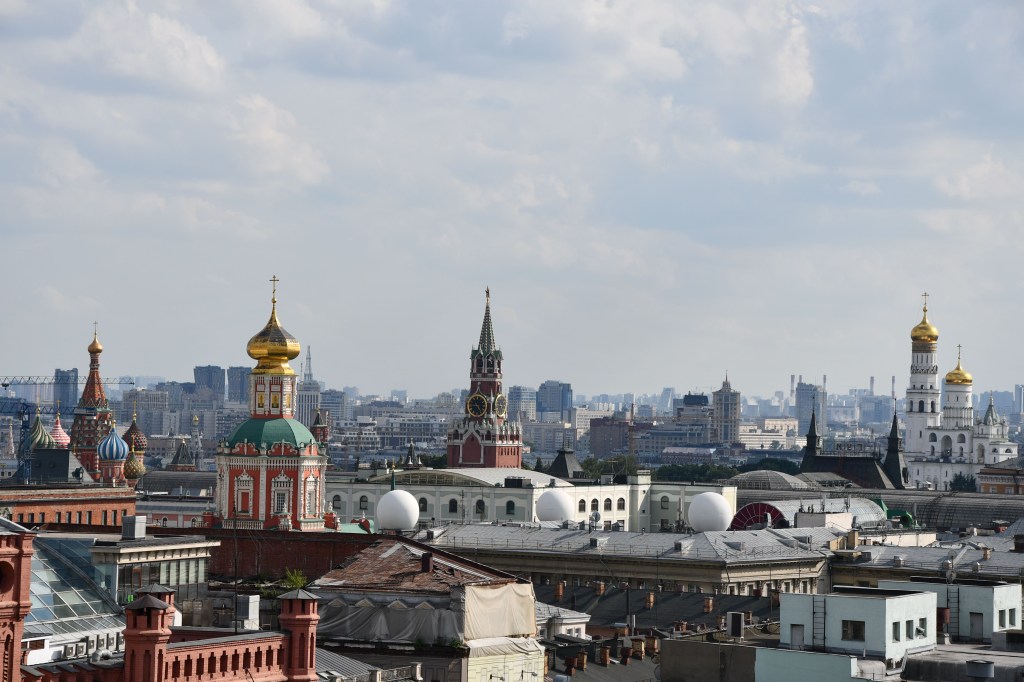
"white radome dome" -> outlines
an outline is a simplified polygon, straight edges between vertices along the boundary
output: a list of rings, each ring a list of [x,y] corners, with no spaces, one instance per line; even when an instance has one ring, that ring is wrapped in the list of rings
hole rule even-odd
[[[729,503],[721,494],[713,492],[706,492],[698,495],[691,501],[687,513],[689,525],[697,532],[716,531],[723,531],[728,529],[731,524],[734,515]]]
[[[559,522],[573,519],[574,505],[572,498],[564,491],[557,489],[551,489],[542,493],[537,500],[536,507],[536,515],[538,520],[544,522]]]
[[[388,492],[380,498],[377,504],[376,517],[376,525],[379,530],[413,530],[417,525],[419,514],[419,506],[413,495],[406,491],[396,489]]]

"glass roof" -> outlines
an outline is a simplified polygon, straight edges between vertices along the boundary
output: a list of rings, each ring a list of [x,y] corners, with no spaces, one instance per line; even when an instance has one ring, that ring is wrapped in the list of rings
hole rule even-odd
[[[38,537],[34,544],[35,550],[31,562],[31,611],[26,620],[26,625],[37,631],[47,628],[55,634],[84,632],[123,628],[122,611],[110,594],[90,577],[92,569],[88,550],[75,547],[76,543],[53,541]]]

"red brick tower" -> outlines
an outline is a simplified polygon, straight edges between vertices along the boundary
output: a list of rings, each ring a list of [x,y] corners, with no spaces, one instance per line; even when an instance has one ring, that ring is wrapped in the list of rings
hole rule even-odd
[[[21,680],[20,668],[21,662],[21,645],[25,619],[31,610],[30,589],[31,575],[30,568],[34,533],[0,530],[0,643],[3,647],[0,659],[2,679],[17,682]]]
[[[495,343],[490,308],[489,287],[486,291],[485,312],[478,346],[471,352],[470,387],[463,418],[454,422],[448,434],[447,449],[447,464],[449,468],[470,467],[499,467],[520,468],[522,461],[522,438],[520,424],[506,420],[508,403],[507,397],[502,393],[502,352]]]
[[[136,682],[163,682],[167,647],[171,636],[170,621],[173,611],[167,603],[150,594],[146,594],[125,607],[126,614],[124,668],[124,679]]]
[[[289,633],[290,639],[287,663],[283,666],[287,681],[292,682],[315,682],[318,678],[316,672],[316,632],[319,619],[317,596],[305,590],[298,589],[280,596],[281,608],[278,619],[281,628]]]
[[[87,349],[90,355],[90,371],[79,402],[74,411],[74,418],[71,430],[70,446],[87,472],[94,475],[99,473],[98,459],[96,449],[101,439],[109,433],[112,425],[112,416],[99,371],[99,356],[103,351],[103,347],[98,340],[97,331],[94,329],[94,337]]]

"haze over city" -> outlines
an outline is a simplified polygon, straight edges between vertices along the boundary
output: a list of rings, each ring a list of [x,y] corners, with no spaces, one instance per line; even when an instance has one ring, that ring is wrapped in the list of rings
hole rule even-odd
[[[979,391],[1011,388],[1024,374],[1018,352],[1022,213],[1022,15],[1013,3],[970,4],[808,3],[411,3],[30,3],[0,2],[0,178],[6,295],[0,305],[6,374],[49,374],[56,367],[85,367],[93,320],[99,323],[104,375],[158,375],[188,381],[194,364],[248,365],[244,342],[267,321],[271,275],[278,275],[281,323],[313,352],[317,379],[378,394],[397,387],[421,397],[463,385],[488,286],[508,386],[561,378],[582,394],[718,386],[726,373],[744,395],[787,389],[791,373],[841,392],[875,378],[884,393],[893,374],[902,395],[907,379],[910,328],[921,319],[922,292],[929,292],[929,317],[940,330],[938,362],[943,373],[955,366],[958,343]]]

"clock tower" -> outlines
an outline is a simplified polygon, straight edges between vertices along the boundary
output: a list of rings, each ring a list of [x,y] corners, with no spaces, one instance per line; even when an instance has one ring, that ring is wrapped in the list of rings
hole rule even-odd
[[[469,395],[465,402],[463,418],[454,421],[448,433],[447,464],[448,468],[477,467],[497,467],[520,468],[522,461],[522,432],[518,422],[508,420],[508,398],[502,391],[502,352],[495,343],[490,307],[490,292],[487,288],[484,317],[478,346],[470,353],[470,382]]]

